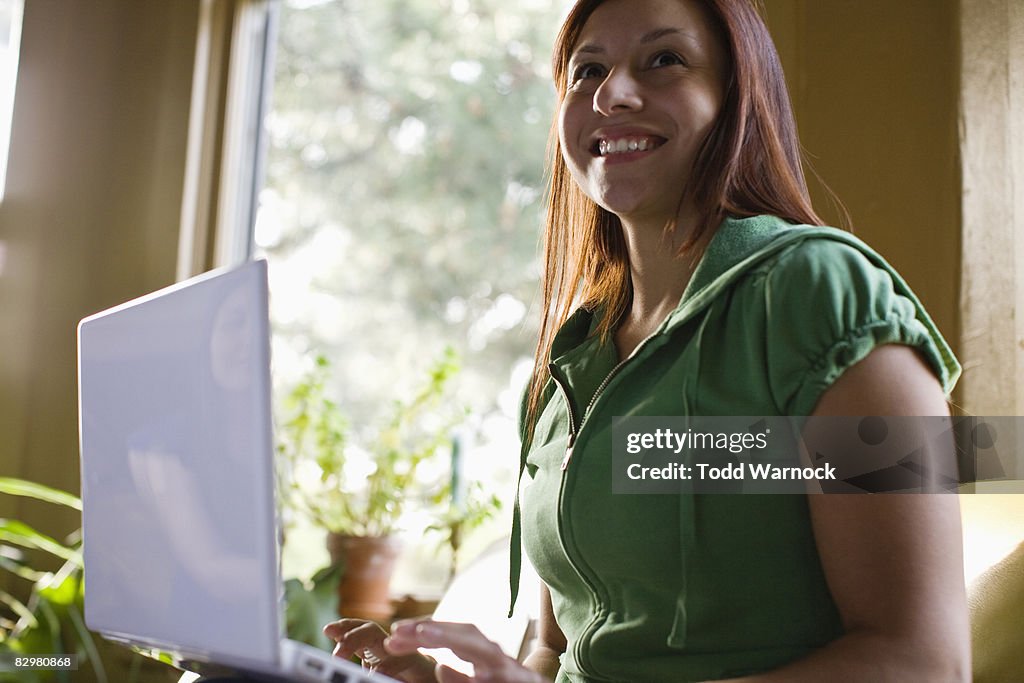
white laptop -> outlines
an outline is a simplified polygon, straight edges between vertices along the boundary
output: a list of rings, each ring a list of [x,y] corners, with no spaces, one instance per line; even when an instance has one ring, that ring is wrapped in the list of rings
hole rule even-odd
[[[205,274],[81,320],[79,327],[79,410],[85,575],[85,619],[89,628],[113,640],[172,653],[187,669],[213,665],[274,680],[382,683],[390,680],[320,650],[284,638],[271,413],[267,270],[265,261],[252,261],[236,269]]]

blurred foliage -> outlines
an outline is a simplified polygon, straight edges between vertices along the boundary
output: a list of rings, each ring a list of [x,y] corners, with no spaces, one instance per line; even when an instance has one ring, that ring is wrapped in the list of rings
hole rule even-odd
[[[78,671],[40,670],[0,671],[0,682],[34,683],[94,680],[102,683],[109,680],[137,681],[144,667],[151,671],[153,666],[147,659],[125,652],[121,659],[125,670],[109,671],[110,662],[103,657],[114,648],[87,630],[83,615],[84,588],[80,530],[61,542],[19,520],[0,519],[0,570],[30,584],[26,601],[0,590],[0,654],[44,655],[49,654],[75,654],[78,658]],[[32,482],[10,478],[0,478],[0,494],[25,497],[81,511],[81,500],[74,495]],[[38,570],[32,560],[36,554],[52,555],[64,562],[55,572]]]
[[[338,587],[343,569],[340,564],[319,570],[306,583],[294,577],[285,581],[284,586],[286,631],[288,638],[330,651],[333,647],[334,643],[322,633],[323,626],[337,619]]]
[[[452,483],[437,492],[431,501],[443,511],[437,522],[429,526],[427,530],[441,533],[449,554],[448,583],[451,583],[458,571],[461,550],[465,536],[491,518],[503,506],[497,495],[487,493],[479,481],[473,482],[468,486],[465,494],[459,495],[454,493],[454,489],[460,484],[454,478]]]
[[[107,680],[92,636],[84,626],[83,612],[82,559],[80,549],[80,534],[76,532],[62,543],[18,520],[0,518],[0,569],[31,584],[27,600],[23,601],[8,592],[0,592],[0,602],[3,608],[0,618],[0,654],[78,654],[82,666],[93,665],[99,680]],[[31,482],[3,477],[0,481],[0,493],[31,498],[81,510],[80,500],[69,494]],[[20,670],[0,673],[0,680],[33,682],[50,680],[69,681],[73,673],[66,671],[34,671]],[[40,571],[33,566],[30,553],[37,551],[54,556],[65,562],[56,572]]]
[[[294,387],[284,406],[287,418],[279,430],[281,441],[278,450],[283,471],[279,479],[283,484],[282,499],[285,505],[307,516],[325,530],[348,535],[383,536],[391,534],[399,524],[406,506],[418,503],[426,507],[437,507],[425,493],[430,483],[418,476],[424,463],[437,461],[451,441],[451,431],[465,415],[449,399],[449,384],[460,368],[454,351],[449,348],[431,365],[422,382],[409,399],[390,401],[391,412],[363,443],[349,433],[349,422],[339,405],[325,394],[325,385],[330,375],[330,364],[324,356],[318,356],[313,370]],[[351,450],[359,454],[351,458]]]

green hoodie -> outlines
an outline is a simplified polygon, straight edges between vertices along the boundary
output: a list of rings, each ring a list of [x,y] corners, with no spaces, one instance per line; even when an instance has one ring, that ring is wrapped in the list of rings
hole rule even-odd
[[[521,542],[551,594],[555,617],[568,642],[558,681],[704,681],[770,670],[804,655],[841,635],[843,629],[820,566],[805,495],[613,495],[611,479],[611,429],[614,416],[810,416],[820,395],[844,371],[879,345],[900,342],[920,349],[948,394],[960,373],[959,365],[915,295],[886,261],[852,235],[834,229],[791,225],[770,215],[722,222],[673,314],[620,365],[614,346],[595,337],[596,314],[579,309],[557,334],[551,353],[550,378],[530,447],[522,453],[519,492],[513,527],[512,595],[517,593]]]

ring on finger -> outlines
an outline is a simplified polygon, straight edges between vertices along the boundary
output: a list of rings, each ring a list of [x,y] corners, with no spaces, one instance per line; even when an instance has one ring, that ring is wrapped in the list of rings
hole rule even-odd
[[[362,661],[372,667],[375,667],[381,663],[381,659],[368,648],[364,648],[360,653],[360,657]]]

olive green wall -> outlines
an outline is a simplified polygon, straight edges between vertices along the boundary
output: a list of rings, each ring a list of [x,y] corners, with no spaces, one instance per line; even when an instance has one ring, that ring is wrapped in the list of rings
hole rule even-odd
[[[815,170],[842,201],[851,215],[854,231],[890,261],[914,289],[956,351],[959,334],[960,183],[958,143],[958,8],[953,0],[767,0],[768,20],[784,65],[804,148]],[[841,216],[822,187],[808,175],[816,207],[825,220],[838,225]]]
[[[0,275],[0,475],[25,477],[75,492],[79,490],[77,427],[76,324],[83,316],[174,281],[198,5],[198,0],[75,0],[26,0],[6,194],[0,206],[0,243],[6,254]],[[20,515],[56,535],[78,526],[77,514],[55,515],[44,506],[0,496],[0,516]]]

